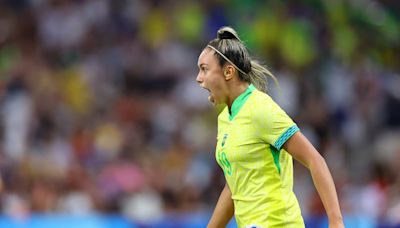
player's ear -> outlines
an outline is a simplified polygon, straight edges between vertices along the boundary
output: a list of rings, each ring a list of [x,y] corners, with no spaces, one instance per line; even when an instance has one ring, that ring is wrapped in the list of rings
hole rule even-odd
[[[228,64],[228,65],[225,66],[223,70],[223,73],[226,81],[231,80],[233,77],[235,70],[236,69],[232,66]]]

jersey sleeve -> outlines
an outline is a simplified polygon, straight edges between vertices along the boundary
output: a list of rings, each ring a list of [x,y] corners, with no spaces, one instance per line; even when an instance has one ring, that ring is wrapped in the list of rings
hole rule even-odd
[[[299,130],[298,126],[294,123],[292,119],[287,115],[285,111],[280,108],[278,104],[276,104],[268,95],[268,97],[257,102],[255,113],[253,113],[254,117],[255,126],[261,139],[265,142],[273,146],[278,150],[282,149],[283,144],[292,136]]]

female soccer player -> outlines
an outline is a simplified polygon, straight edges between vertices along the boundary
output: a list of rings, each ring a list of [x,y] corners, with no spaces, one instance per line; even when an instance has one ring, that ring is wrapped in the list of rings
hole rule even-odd
[[[208,228],[225,227],[234,214],[239,228],[256,227],[286,227],[290,228],[305,227],[299,205],[293,190],[293,172],[292,157],[299,161],[310,170],[314,184],[324,205],[329,221],[329,228],[344,227],[337,195],[332,177],[324,159],[299,130],[297,126],[277,104],[266,93],[266,77],[272,75],[268,70],[251,59],[246,48],[235,31],[229,27],[223,27],[218,32],[217,38],[211,40],[201,53],[198,60],[199,73],[196,79],[200,86],[210,92],[209,100],[214,104],[224,104],[228,106],[218,115],[218,128],[216,152],[216,159],[223,171],[226,179],[226,183],[208,225]]]

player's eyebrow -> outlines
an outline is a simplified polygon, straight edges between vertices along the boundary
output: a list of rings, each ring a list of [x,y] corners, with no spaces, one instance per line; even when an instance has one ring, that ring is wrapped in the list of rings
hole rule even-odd
[[[203,63],[199,64],[198,68],[199,66],[199,69],[205,66],[207,66],[207,64],[206,63]]]

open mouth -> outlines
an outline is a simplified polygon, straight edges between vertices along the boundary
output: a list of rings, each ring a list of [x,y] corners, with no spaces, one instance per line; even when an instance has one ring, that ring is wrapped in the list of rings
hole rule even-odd
[[[210,89],[209,89],[205,87],[201,86],[202,88],[206,90],[210,93],[211,93]]]
[[[205,87],[201,86],[201,87],[209,92],[208,100],[212,103],[214,104],[215,100],[211,92],[211,90]]]

